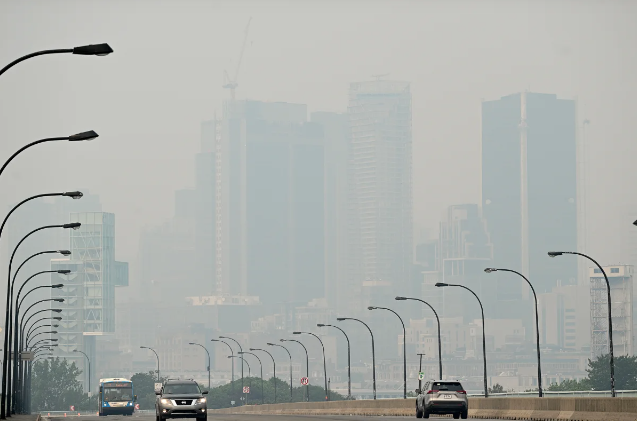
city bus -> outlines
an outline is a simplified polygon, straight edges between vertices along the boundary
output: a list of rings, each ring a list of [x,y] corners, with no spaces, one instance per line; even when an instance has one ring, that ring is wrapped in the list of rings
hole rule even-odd
[[[131,380],[120,378],[107,378],[99,380],[99,391],[98,395],[99,409],[99,416],[116,415],[132,415],[135,408],[136,397],[133,393],[133,385]]]

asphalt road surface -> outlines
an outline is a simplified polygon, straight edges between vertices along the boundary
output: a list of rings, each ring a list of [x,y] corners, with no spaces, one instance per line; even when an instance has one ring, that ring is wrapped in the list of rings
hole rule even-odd
[[[410,417],[402,417],[384,416],[380,417],[362,416],[338,416],[328,415],[324,416],[304,415],[267,415],[245,414],[246,415],[208,414],[208,421],[255,421],[255,417],[259,421],[323,421],[327,420],[368,421],[375,418],[386,420],[391,419],[405,419]],[[81,416],[82,421],[155,421],[154,415],[150,414],[136,415],[129,417],[115,415],[104,417],[100,417],[96,415],[86,416]],[[42,417],[43,421],[72,421],[72,419],[77,417]],[[430,419],[437,419],[433,415]],[[448,420],[451,418],[438,418]],[[496,421],[494,420],[481,420],[484,421]]]

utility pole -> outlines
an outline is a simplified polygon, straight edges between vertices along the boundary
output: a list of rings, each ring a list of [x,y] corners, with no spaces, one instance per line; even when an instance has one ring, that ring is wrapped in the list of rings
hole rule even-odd
[[[422,381],[420,378],[420,374],[422,371],[422,359],[423,355],[426,355],[423,353],[420,353],[416,354],[420,357],[419,370],[419,390],[423,389],[422,388]],[[442,380],[441,378],[440,380]]]

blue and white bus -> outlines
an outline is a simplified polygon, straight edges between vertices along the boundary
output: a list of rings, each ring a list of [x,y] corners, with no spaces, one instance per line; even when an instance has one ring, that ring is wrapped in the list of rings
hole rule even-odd
[[[99,380],[99,394],[98,398],[99,406],[99,416],[116,415],[132,415],[135,408],[136,397],[133,393],[133,385],[131,380],[120,378],[107,378]]]

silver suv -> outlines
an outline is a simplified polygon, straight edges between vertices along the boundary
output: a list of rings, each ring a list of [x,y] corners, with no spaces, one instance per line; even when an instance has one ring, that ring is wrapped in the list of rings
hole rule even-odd
[[[431,380],[426,382],[422,390],[416,389],[417,396],[416,403],[416,418],[429,418],[430,414],[453,414],[454,419],[462,418],[467,420],[468,414],[468,401],[466,392],[460,382],[454,381]]]
[[[207,402],[205,396],[209,391],[201,391],[197,383],[193,380],[167,380],[160,389],[155,392],[157,396],[156,405],[156,421],[163,421],[169,418],[196,418],[200,421],[207,421]]]

